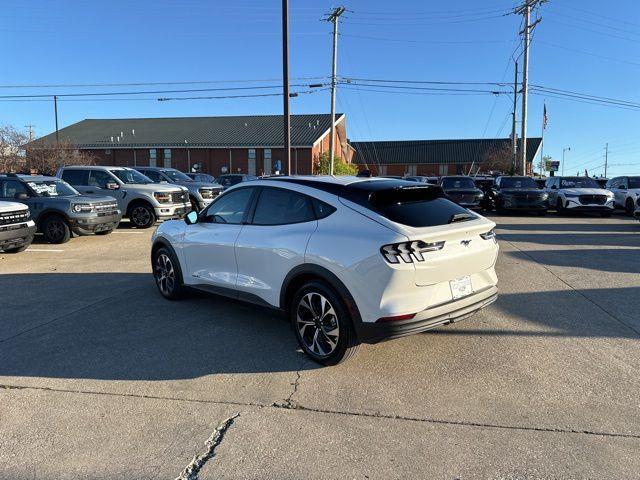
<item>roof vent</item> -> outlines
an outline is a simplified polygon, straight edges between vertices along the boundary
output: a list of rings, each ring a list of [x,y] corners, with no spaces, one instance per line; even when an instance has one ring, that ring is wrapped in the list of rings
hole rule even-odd
[[[317,126],[318,125],[320,124],[320,123],[318,118],[316,121]]]
[[[120,133],[120,137],[123,137],[124,135],[125,134],[121,131]]]
[[[113,136],[109,137],[111,138],[111,142],[114,142],[114,137]]]
[[[245,122],[244,125],[246,128],[248,125],[248,123]]]
[[[132,135],[135,135],[135,129],[132,129],[131,131]]]

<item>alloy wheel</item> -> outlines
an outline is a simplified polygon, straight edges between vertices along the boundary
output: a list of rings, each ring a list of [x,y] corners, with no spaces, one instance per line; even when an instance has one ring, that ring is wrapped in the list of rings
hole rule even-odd
[[[169,255],[162,253],[157,257],[154,271],[154,275],[159,289],[163,295],[168,296],[173,292],[176,280],[174,267]]]
[[[296,326],[300,337],[306,348],[311,352],[319,357],[327,357],[333,353],[337,346],[339,338],[339,325],[337,315],[329,300],[319,293],[313,292],[304,295],[299,301],[296,312]]]
[[[135,207],[132,212],[131,217],[134,223],[138,226],[143,226],[149,223],[151,219],[151,215],[147,208],[141,206],[139,207]]]
[[[64,235],[64,228],[63,224],[59,221],[49,221],[47,224],[47,236],[54,241],[60,240]]]

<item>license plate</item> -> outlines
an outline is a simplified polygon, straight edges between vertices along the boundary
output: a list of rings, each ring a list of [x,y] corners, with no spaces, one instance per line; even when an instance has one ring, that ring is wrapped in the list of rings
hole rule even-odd
[[[465,276],[460,278],[450,281],[450,286],[452,294],[453,300],[458,299],[469,295],[473,293],[473,290],[470,277],[469,276]]]

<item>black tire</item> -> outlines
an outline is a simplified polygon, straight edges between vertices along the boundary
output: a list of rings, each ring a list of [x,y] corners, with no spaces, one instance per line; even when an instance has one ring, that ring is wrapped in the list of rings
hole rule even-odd
[[[71,237],[71,231],[68,224],[64,218],[57,215],[46,217],[46,219],[41,223],[41,230],[46,242],[52,244],[60,244],[68,242]]]
[[[612,215],[612,213],[610,212],[601,212],[601,217],[606,218],[613,216]]]
[[[635,207],[634,202],[632,198],[627,198],[625,202],[625,211],[627,215],[632,216],[633,216],[635,209]]]
[[[165,247],[161,247],[154,251],[152,255],[152,264],[153,274],[158,290],[162,296],[170,300],[176,300],[184,297],[185,289],[181,269],[179,264],[172,251]]]
[[[8,249],[4,250],[4,253],[13,254],[19,253],[24,251],[30,246],[28,245],[23,245],[23,246],[15,248]]]
[[[145,229],[152,227],[156,223],[157,219],[154,209],[148,204],[139,202],[134,204],[130,207],[128,216],[131,222],[136,228]]]
[[[319,364],[326,366],[336,365],[346,360],[355,354],[359,345],[353,326],[352,319],[342,299],[325,283],[318,281],[309,281],[300,287],[293,297],[289,309],[289,314],[292,326],[299,344],[306,355]],[[324,298],[324,311],[322,311],[323,302]]]
[[[107,235],[112,233],[113,231],[113,229],[108,229],[110,230],[105,230],[97,232],[94,233],[97,235]]]

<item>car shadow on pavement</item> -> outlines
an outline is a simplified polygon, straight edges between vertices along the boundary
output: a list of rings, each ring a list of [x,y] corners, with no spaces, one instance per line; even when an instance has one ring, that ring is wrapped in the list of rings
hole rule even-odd
[[[615,288],[568,290],[499,294],[498,301],[481,314],[491,317],[491,312],[497,310],[500,314],[521,321],[507,323],[501,328],[472,328],[473,318],[461,328],[446,329],[446,327],[430,332],[441,335],[515,336],[534,337],[615,338],[640,339],[640,318],[636,315],[640,304],[640,286],[639,287]]]
[[[596,249],[586,248],[584,249],[569,249],[529,250],[525,252],[516,250],[504,252],[501,254],[525,261],[532,258],[538,263],[548,266],[566,267],[574,269],[579,268],[617,273],[640,273],[640,249],[634,248],[606,248]]]
[[[220,373],[285,372],[316,368],[311,362],[303,362],[294,334],[282,313],[214,296],[194,294],[181,301],[168,301],[160,296],[150,274],[122,273],[42,274],[0,274],[0,289],[14,293],[3,297],[3,305],[0,311],[0,376],[27,376],[61,378],[83,378],[113,380],[150,380],[187,379]]]

